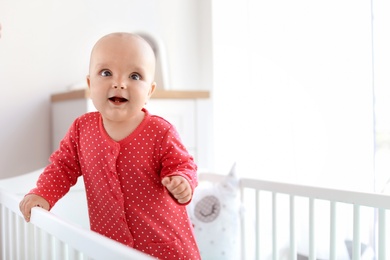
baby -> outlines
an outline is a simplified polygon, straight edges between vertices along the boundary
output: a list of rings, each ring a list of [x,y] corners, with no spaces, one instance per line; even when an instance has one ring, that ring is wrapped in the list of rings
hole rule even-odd
[[[175,128],[163,118],[150,114],[144,107],[156,88],[154,80],[155,64],[154,52],[148,43],[141,37],[131,33],[113,33],[100,38],[92,50],[87,80],[91,99],[98,112],[86,113],[75,120],[60,144],[59,149],[50,156],[50,163],[38,179],[36,188],[32,189],[20,203],[20,209],[26,221],[30,220],[31,208],[37,206],[50,210],[59,199],[63,197],[76,182],[79,176],[83,176],[85,184],[91,230],[160,259],[200,259],[199,251],[194,236],[192,226],[185,207],[191,201],[194,189],[197,185],[197,167],[192,158],[182,143]]]

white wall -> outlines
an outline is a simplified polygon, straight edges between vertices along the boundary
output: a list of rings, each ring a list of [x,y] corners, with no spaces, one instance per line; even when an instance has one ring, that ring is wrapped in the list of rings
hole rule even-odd
[[[170,70],[171,89],[211,89],[211,47],[208,24],[202,22],[210,20],[210,1],[184,0],[117,0],[108,2],[99,0],[78,1],[40,0],[33,1],[25,0],[0,0],[0,22],[3,26],[0,41],[0,85],[2,89],[0,100],[0,120],[2,127],[0,134],[0,178],[21,174],[43,166],[47,163],[50,149],[50,104],[49,99],[51,94],[64,91],[70,85],[84,81],[87,74],[89,54],[92,45],[101,36],[112,31],[144,31],[157,35],[165,42]]]
[[[220,123],[215,126],[216,167],[226,171],[233,161],[237,161],[241,176],[351,189],[372,190],[374,177],[374,149],[371,16],[370,1],[320,1],[304,0],[294,1],[284,0],[264,1],[246,0],[213,1],[214,59],[214,75],[215,119]]]

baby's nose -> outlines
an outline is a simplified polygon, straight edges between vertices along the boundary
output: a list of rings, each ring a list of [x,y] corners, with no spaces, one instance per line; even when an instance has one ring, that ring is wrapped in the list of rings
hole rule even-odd
[[[114,83],[113,88],[118,89],[118,88],[123,89],[127,89],[127,86],[124,84],[115,84]]]

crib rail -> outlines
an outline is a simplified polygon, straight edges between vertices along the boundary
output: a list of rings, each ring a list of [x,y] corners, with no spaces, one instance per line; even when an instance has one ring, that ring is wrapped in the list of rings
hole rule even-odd
[[[339,190],[301,185],[274,182],[261,180],[247,179],[240,179],[240,185],[242,201],[245,205],[247,215],[249,209],[253,209],[255,230],[254,237],[248,237],[248,231],[253,229],[252,223],[245,217],[242,218],[242,232],[241,236],[242,246],[242,259],[249,259],[248,254],[251,250],[255,250],[254,259],[262,259],[260,255],[260,245],[266,241],[261,241],[261,217],[271,211],[271,220],[272,238],[267,238],[271,241],[272,247],[272,259],[293,259],[297,259],[297,245],[300,241],[297,237],[298,228],[296,223],[298,219],[303,217],[298,207],[298,199],[306,199],[303,203],[307,208],[309,247],[308,259],[312,260],[317,259],[316,252],[316,214],[318,215],[316,208],[321,203],[327,204],[328,210],[323,214],[327,214],[329,218],[329,245],[328,256],[324,259],[337,259],[337,252],[341,247],[337,240],[339,229],[337,225],[339,219],[343,217],[344,211],[337,212],[340,205],[344,206],[349,205],[352,209],[351,218],[353,236],[352,237],[352,260],[361,260],[361,228],[368,223],[362,223],[362,213],[363,207],[365,212],[368,208],[373,212],[372,216],[375,228],[374,235],[375,259],[384,260],[388,259],[390,247],[388,237],[386,214],[390,209],[390,196],[378,194]],[[276,224],[280,214],[284,214],[288,215],[288,230],[284,231],[289,233],[288,242],[288,256],[284,258],[280,255],[278,234],[280,234],[280,226]],[[281,202],[281,196],[287,196],[287,206],[288,210],[281,213],[278,207]],[[271,210],[264,210],[262,203],[262,196],[268,196]],[[254,239],[252,248],[248,248],[249,241]],[[216,180],[216,176],[210,176],[210,178]],[[268,193],[270,195],[262,195]]]
[[[146,260],[152,258],[138,251],[132,249],[96,233],[79,227],[65,221],[51,213],[40,208],[33,208],[32,213],[31,220],[28,224],[23,219],[18,207],[19,199],[14,195],[0,189],[0,246],[1,252],[0,259],[37,259],[41,260],[48,259],[94,259],[98,260],[115,259],[127,259]]]

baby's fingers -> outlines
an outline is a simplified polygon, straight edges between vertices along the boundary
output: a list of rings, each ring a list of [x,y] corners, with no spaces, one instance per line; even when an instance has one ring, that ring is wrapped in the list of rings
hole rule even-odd
[[[28,202],[24,199],[20,202],[19,207],[21,212],[26,222],[29,222],[30,221],[31,211],[31,207],[28,206]]]
[[[185,183],[181,183],[181,184],[177,186],[172,190],[171,189],[171,193],[174,197],[179,203],[183,204],[187,202],[191,199],[192,195],[191,188]]]
[[[19,208],[25,220],[28,222],[30,221],[31,213],[31,208],[35,207],[39,207],[49,210],[49,203],[44,199],[36,195],[28,195],[23,198],[19,205]]]
[[[43,208],[40,204],[36,204],[32,206],[25,206],[22,212],[22,209],[21,211],[27,223],[28,221],[29,223],[31,216],[31,209],[34,207],[39,207]]]
[[[162,180],[162,182],[163,186],[164,186],[169,190],[171,187],[172,186],[171,181],[171,177],[164,177]]]
[[[182,194],[175,196],[175,197],[180,204],[184,204],[191,200],[192,194],[190,193],[182,193]]]

